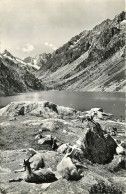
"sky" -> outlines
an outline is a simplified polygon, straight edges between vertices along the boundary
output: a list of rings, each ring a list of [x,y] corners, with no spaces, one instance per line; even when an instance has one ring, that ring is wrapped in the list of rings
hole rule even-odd
[[[0,30],[0,52],[2,52],[6,49],[14,55],[22,59],[28,56],[34,57],[39,54],[44,53],[51,53],[58,48],[69,41],[71,38],[85,30],[92,29],[96,25],[100,23],[107,18],[112,19],[124,10],[125,0],[0,0],[0,25],[1,29]]]

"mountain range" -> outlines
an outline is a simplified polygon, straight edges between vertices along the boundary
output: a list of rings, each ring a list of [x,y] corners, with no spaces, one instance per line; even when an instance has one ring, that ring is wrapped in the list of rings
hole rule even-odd
[[[28,64],[24,62],[20,59],[15,57],[10,53],[6,50],[1,54],[0,55],[0,94],[1,96],[6,95],[11,95],[17,93],[30,91],[37,90],[41,90],[45,89],[43,84],[42,83],[35,75],[36,68],[32,64]]]
[[[125,29],[126,23],[125,16],[125,12],[123,12],[118,15],[112,20],[108,19],[104,21],[100,24],[96,26],[91,30],[86,30],[82,32],[78,35],[74,37],[69,41],[51,54],[43,53],[33,58],[32,57],[28,57],[23,60],[17,58],[12,55],[6,50],[0,56],[0,67],[1,71],[0,86],[0,95],[9,95],[13,93],[23,92],[31,90],[47,90],[52,89],[63,90],[86,91],[125,91]]]

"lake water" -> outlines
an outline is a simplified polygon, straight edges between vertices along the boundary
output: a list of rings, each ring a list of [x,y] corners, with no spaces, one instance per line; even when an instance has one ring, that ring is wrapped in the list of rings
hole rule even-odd
[[[122,116],[125,117],[125,93],[119,92],[120,93],[98,92],[80,92],[60,91],[42,91],[40,92],[31,92],[18,94],[13,96],[1,97],[0,98],[0,107],[3,107],[7,105],[8,103],[16,101],[41,101],[45,100],[50,101],[59,105],[70,107],[75,109],[83,111],[88,110],[95,107],[100,108],[101,108],[106,112],[111,113],[118,117]]]

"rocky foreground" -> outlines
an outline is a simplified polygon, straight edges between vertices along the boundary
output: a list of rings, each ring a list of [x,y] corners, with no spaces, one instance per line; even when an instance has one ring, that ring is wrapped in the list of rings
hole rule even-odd
[[[125,153],[126,144],[125,129],[125,123],[123,120],[119,121],[112,119],[112,115],[104,112],[101,108],[95,108],[85,112],[78,111],[67,107],[59,106],[50,102],[43,101],[41,102],[13,102],[0,110],[1,154],[1,164],[0,171],[2,176],[0,177],[1,181],[1,193],[11,193],[15,194],[22,193],[55,193],[73,193],[77,194],[82,193],[86,194],[90,193],[126,193],[126,180],[125,176],[126,172]],[[19,172],[22,168],[19,164],[23,165],[24,158],[27,162],[28,157],[31,167],[32,175],[28,176],[25,172]],[[40,171],[44,173],[41,177],[42,183],[36,184],[34,179],[32,179],[33,174],[37,174],[37,178]]]

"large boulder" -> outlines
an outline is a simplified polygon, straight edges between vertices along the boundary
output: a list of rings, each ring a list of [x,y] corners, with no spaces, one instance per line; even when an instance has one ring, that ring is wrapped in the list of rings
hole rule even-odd
[[[108,163],[112,160],[115,153],[116,153],[116,149],[117,145],[113,138],[108,134],[104,134],[104,132],[99,124],[93,121],[88,121],[86,128],[84,132],[84,135],[82,139],[82,148],[85,159],[86,158],[92,162],[95,163],[103,164]]]

